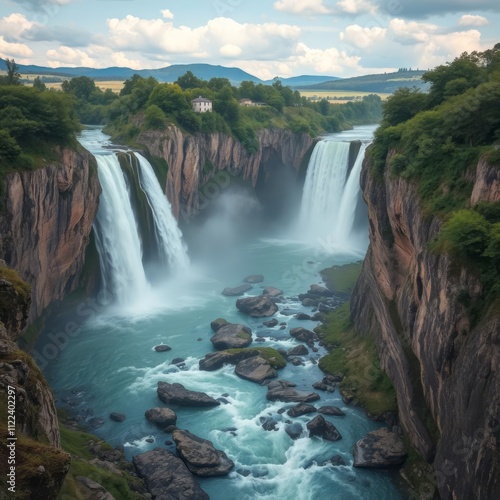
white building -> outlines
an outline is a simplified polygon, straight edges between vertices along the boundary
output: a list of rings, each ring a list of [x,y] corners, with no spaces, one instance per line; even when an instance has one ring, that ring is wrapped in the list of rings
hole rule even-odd
[[[197,97],[199,98],[194,99],[191,101],[192,105],[194,111],[198,113],[211,112],[212,110],[212,101],[201,96]]]

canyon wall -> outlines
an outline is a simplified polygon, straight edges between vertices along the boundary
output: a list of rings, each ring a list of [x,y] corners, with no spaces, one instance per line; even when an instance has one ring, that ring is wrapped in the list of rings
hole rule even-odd
[[[172,205],[172,209],[176,217],[182,215],[189,216],[199,209],[201,188],[219,171],[224,171],[239,177],[256,187],[259,176],[266,176],[278,164],[298,171],[302,162],[307,156],[316,140],[306,134],[297,134],[285,129],[264,129],[256,132],[260,147],[258,151],[252,154],[248,153],[242,144],[232,137],[221,133],[187,135],[175,126],[169,126],[166,131],[146,131],[138,138],[138,142],[144,145],[151,155],[165,159],[169,167],[167,176],[166,193]]]
[[[436,486],[442,499],[500,498],[500,316],[498,311],[487,311],[478,319],[474,319],[469,305],[481,300],[482,286],[479,277],[471,271],[461,267],[447,256],[431,252],[427,244],[438,234],[441,224],[440,218],[424,215],[415,184],[389,174],[386,167],[383,179],[375,179],[368,159],[363,168],[361,182],[369,213],[370,245],[360,279],[353,293],[351,304],[351,315],[358,334],[374,334],[382,366],[392,379],[397,392],[401,424],[414,447],[434,466]],[[477,167],[471,203],[500,200],[500,168],[482,159]],[[415,492],[415,498],[433,498],[422,492]]]
[[[79,287],[81,274],[85,260],[85,252],[98,206],[98,199],[101,191],[96,170],[95,160],[88,152],[63,149],[58,161],[36,170],[11,173],[4,177],[5,206],[0,216],[0,256],[32,286],[32,297],[29,322],[37,318],[52,302],[60,300]]]
[[[15,478],[12,498],[55,498],[70,467],[70,456],[60,449],[60,437],[58,419],[53,394],[47,382],[31,356],[18,348],[16,341],[26,323],[30,300],[29,287],[20,280],[12,270],[8,269],[0,261],[0,394],[1,418],[0,427],[1,433],[5,440],[14,433],[15,441],[4,442],[16,447],[6,449],[0,464],[1,477],[0,488],[6,493],[8,487],[12,488],[12,483],[6,483],[7,474],[12,471],[6,457],[14,457]],[[15,419],[15,431],[8,423],[13,424],[12,415]],[[14,407],[14,413],[7,411]]]

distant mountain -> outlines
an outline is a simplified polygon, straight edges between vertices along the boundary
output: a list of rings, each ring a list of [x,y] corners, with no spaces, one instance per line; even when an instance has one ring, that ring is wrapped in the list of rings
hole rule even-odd
[[[216,77],[223,78],[228,78],[232,84],[239,85],[242,81],[249,80],[258,83],[262,83],[262,80],[238,68],[226,67],[207,64],[183,64],[173,65],[163,68],[157,69],[135,70],[123,67],[112,67],[101,69],[82,67],[73,68],[67,67],[52,68],[34,65],[25,65],[19,64],[19,71],[23,74],[36,74],[65,77],[84,76],[98,80],[125,80],[136,74],[145,77],[151,76],[157,79],[161,82],[173,82],[188,71],[190,71],[199,78],[206,80]],[[0,70],[6,70],[6,65],[4,59],[0,59]]]
[[[309,90],[355,91],[381,93],[393,93],[398,87],[416,87],[424,91],[429,88],[429,84],[422,81],[421,77],[427,71],[401,71],[392,73],[376,74],[331,81],[309,86],[303,88]]]
[[[333,81],[340,80],[340,78],[332,76],[312,75],[303,75],[299,76],[286,78],[280,78],[283,85],[289,86],[293,88],[301,88],[305,86],[315,85],[327,82]],[[269,80],[263,83],[272,84],[274,80]]]

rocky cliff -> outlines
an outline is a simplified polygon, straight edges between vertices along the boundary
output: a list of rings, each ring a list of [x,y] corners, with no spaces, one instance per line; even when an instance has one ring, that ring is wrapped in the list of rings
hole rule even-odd
[[[474,319],[469,306],[481,298],[482,287],[478,276],[454,262],[448,256],[435,254],[428,249],[428,243],[438,234],[441,222],[438,218],[424,215],[414,184],[390,175],[387,168],[383,180],[373,177],[369,159],[364,165],[361,182],[369,213],[370,245],[360,279],[354,291],[351,303],[351,315],[358,333],[374,335],[382,365],[394,383],[397,393],[401,424],[413,445],[434,468],[436,486],[442,499],[500,498],[500,316],[497,310],[485,312],[480,319]],[[482,159],[477,167],[471,203],[500,200],[499,168]],[[418,490],[413,498],[432,498],[432,494]]]
[[[5,205],[0,217],[0,256],[32,286],[32,300],[29,318],[30,322],[40,315],[49,304],[62,299],[79,286],[79,278],[85,261],[85,252],[89,239],[93,221],[97,212],[100,187],[93,157],[87,152],[79,152],[69,149],[61,150],[59,161],[49,164],[45,167],[32,171],[17,172],[7,175],[4,179]]]
[[[201,204],[201,188],[220,171],[224,171],[232,175],[241,177],[255,187],[260,177],[272,175],[272,171],[281,167],[290,168],[298,172],[302,162],[316,141],[307,134],[296,134],[289,130],[281,129],[263,129],[258,132],[259,150],[250,155],[241,143],[232,137],[221,133],[188,135],[175,126],[171,126],[165,131],[147,131],[138,138],[138,142],[145,145],[151,155],[165,159],[169,167],[166,185],[166,193],[172,205],[173,211],[177,218],[180,214],[188,216],[196,212]]]
[[[60,438],[58,421],[52,392],[45,379],[32,358],[17,347],[16,341],[26,322],[30,299],[29,286],[23,283],[13,270],[7,268],[0,262],[0,399],[1,411],[0,432],[4,439],[2,447],[8,444],[6,452],[1,455],[11,460],[2,460],[0,466],[1,475],[0,490],[4,492],[11,491],[13,498],[26,499],[51,499],[56,497],[70,466],[70,456],[60,449]],[[6,441],[7,436],[15,437],[17,441]]]

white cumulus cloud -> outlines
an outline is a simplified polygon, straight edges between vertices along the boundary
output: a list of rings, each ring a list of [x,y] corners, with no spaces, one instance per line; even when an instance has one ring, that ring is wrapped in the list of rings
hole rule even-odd
[[[163,18],[169,19],[173,19],[174,18],[174,14],[168,9],[163,9],[165,10],[161,10],[161,15],[162,13]]]
[[[342,0],[336,3],[336,7],[343,13],[355,15],[356,14],[362,14],[366,13],[373,14],[378,11],[378,7],[369,0]]]
[[[341,40],[354,46],[363,49],[368,48],[384,40],[388,29],[376,27],[370,28],[357,25],[351,25],[346,27],[344,31],[339,34]]]
[[[0,35],[0,57],[5,58],[21,58],[30,57],[33,53],[31,49],[27,45],[18,43],[10,43],[5,41],[4,37]]]
[[[489,22],[485,17],[478,15],[464,15],[459,19],[458,24],[461,26],[484,26],[489,24]]]
[[[295,14],[302,14],[306,13],[313,14],[327,14],[331,11],[324,5],[323,0],[279,0],[274,3],[274,8],[279,11],[287,12]]]

